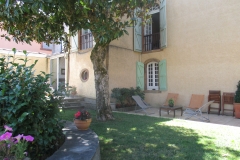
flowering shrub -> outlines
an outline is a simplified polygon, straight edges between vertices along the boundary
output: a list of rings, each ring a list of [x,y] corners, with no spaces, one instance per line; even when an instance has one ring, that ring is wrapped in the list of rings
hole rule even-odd
[[[0,136],[0,158],[2,158],[4,160],[20,160],[25,159],[23,158],[27,156],[26,148],[27,150],[28,144],[27,142],[32,142],[34,139],[35,138],[29,135],[25,136],[22,134],[20,134],[14,137],[12,137],[12,128],[9,127],[5,125],[4,127],[6,132],[1,135]]]
[[[26,59],[19,59],[15,57],[16,49],[13,49],[14,53],[13,56],[4,56],[0,58],[0,121],[0,126],[4,126],[4,124],[11,124],[11,127],[15,129],[11,132],[14,136],[20,133],[26,135],[29,133],[34,137],[34,143],[30,143],[28,147],[28,157],[35,160],[42,159],[46,159],[58,149],[65,139],[62,131],[63,125],[63,121],[61,121],[59,114],[59,107],[62,103],[62,93],[59,93],[57,90],[53,91],[48,82],[51,75],[43,72],[39,74],[34,73],[34,68],[37,63],[37,60],[31,64],[27,56],[26,51],[22,52],[26,55]]]
[[[90,113],[84,109],[81,109],[81,110],[75,113],[74,115],[75,119],[84,120],[92,118],[91,117]]]

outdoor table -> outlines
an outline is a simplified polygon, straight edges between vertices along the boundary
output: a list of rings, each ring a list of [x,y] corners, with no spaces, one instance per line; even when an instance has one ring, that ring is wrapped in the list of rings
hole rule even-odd
[[[162,109],[167,110],[167,111],[169,115],[169,111],[174,111],[174,116],[172,117],[175,117],[175,110],[181,110],[181,117],[183,113],[183,107],[181,106],[175,106],[171,107],[167,106],[160,106],[159,111],[159,116],[161,116],[161,111]]]

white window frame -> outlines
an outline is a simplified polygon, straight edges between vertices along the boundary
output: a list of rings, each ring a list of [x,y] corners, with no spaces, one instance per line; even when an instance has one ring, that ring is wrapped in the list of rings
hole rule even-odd
[[[149,62],[147,65],[147,90],[159,90],[159,69],[158,62]]]
[[[42,49],[51,50],[52,50],[53,46],[53,44],[49,43],[49,45],[46,44],[48,43],[42,42]]]

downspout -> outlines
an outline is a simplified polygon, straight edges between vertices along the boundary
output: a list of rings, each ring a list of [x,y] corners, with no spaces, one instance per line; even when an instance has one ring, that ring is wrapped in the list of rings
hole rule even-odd
[[[70,52],[70,48],[69,47],[67,53],[66,51],[65,60],[65,72],[66,70],[65,79],[65,83],[69,84],[69,79],[70,75],[69,77],[70,68],[69,64],[70,60],[69,61],[70,55],[69,57]],[[69,42],[72,43],[70,42],[71,38],[69,36]]]

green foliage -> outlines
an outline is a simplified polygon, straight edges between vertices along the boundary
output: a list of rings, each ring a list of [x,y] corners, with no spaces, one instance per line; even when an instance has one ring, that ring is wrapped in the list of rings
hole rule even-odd
[[[174,105],[174,100],[172,98],[168,100],[168,105],[171,107],[175,106]]]
[[[35,139],[34,143],[29,146],[30,155],[36,159],[50,152],[56,144],[60,137],[63,137],[61,130],[63,126],[58,117],[59,109],[58,111],[58,106],[61,102],[61,98],[57,92],[52,92],[50,86],[51,85],[47,83],[49,79],[50,75],[43,72],[41,74],[34,76],[34,71],[33,69],[37,62],[29,66],[26,66],[27,58],[19,60],[23,63],[16,63],[14,57],[2,57],[0,60],[0,126],[6,124],[13,128],[13,135],[21,134],[25,134],[32,135]]]
[[[69,86],[69,84],[68,83],[64,84],[66,83],[59,83],[58,92],[61,96],[68,97],[72,94],[74,95],[74,92],[76,94],[77,93],[76,88],[75,86]]]
[[[55,43],[63,40],[69,48],[68,36],[74,34],[81,29],[90,29],[94,36],[95,42],[98,44],[104,45],[120,37],[124,34],[127,34],[126,27],[133,26],[133,23],[136,19],[134,15],[134,9],[139,8],[135,14],[136,15],[143,18],[143,20],[149,18],[150,14],[145,14],[151,5],[153,5],[156,0],[113,0],[109,1],[89,0],[75,0],[67,1],[51,0],[45,1],[33,0],[21,1],[9,0],[7,4],[5,0],[0,0],[0,17],[1,21],[0,28],[6,30],[10,35],[14,37],[15,41],[19,42],[23,41],[29,43],[33,40],[40,42],[44,41],[48,43],[53,42]],[[69,27],[70,35],[64,29],[65,26]],[[7,35],[2,35],[7,39],[12,39]]]
[[[226,125],[215,125],[210,123],[201,123],[194,121],[188,121],[177,119],[156,117],[153,115],[158,115],[158,110],[156,109],[156,114],[149,114],[153,116],[146,116],[139,113],[140,115],[129,114],[117,112],[114,112],[115,121],[108,121],[104,123],[96,121],[96,119],[93,119],[91,125],[91,129],[98,135],[100,147],[101,159],[105,160],[182,160],[237,160],[240,156],[240,133],[240,128]],[[76,111],[76,109],[67,109],[60,114],[67,120],[72,120],[72,116]],[[91,115],[95,116],[97,111],[91,110]],[[226,122],[222,123],[226,124]]]
[[[236,90],[234,99],[235,103],[240,103],[240,80],[237,85],[237,90]]]
[[[90,29],[94,38],[95,44],[91,54],[91,58],[93,65],[95,75],[101,73],[101,78],[97,81],[107,84],[108,82],[107,74],[105,63],[105,59],[110,42],[128,33],[127,32],[127,27],[133,27],[138,18],[135,17],[141,17],[143,24],[151,16],[145,12],[148,12],[150,7],[154,5],[154,3],[160,3],[155,0],[77,0],[64,1],[54,0],[44,0],[46,1],[32,0],[19,1],[13,0],[0,0],[0,28],[8,32],[0,36],[8,40],[12,39],[16,42],[25,42],[29,43],[34,40],[40,43],[42,42],[59,44],[61,40],[65,46],[66,53],[70,47],[69,37],[75,35],[80,29]],[[98,117],[103,117],[97,119],[111,119],[111,114],[109,105],[104,104],[99,101],[103,96],[105,100],[101,102],[108,102],[109,93],[105,94],[108,88],[104,87],[99,87],[100,82],[96,82],[96,88],[101,88],[97,95],[97,106],[100,111]],[[69,32],[65,32],[67,28]],[[10,34],[13,38],[9,37]]]
[[[135,87],[137,88],[130,87],[132,88],[114,88],[112,89],[111,98],[115,98],[116,102],[117,103],[121,104],[122,107],[126,105],[126,104],[130,104],[131,105],[135,104],[134,100],[132,98],[133,95],[138,95],[143,99],[144,99],[144,95],[145,95],[143,91],[139,88],[141,87]]]

